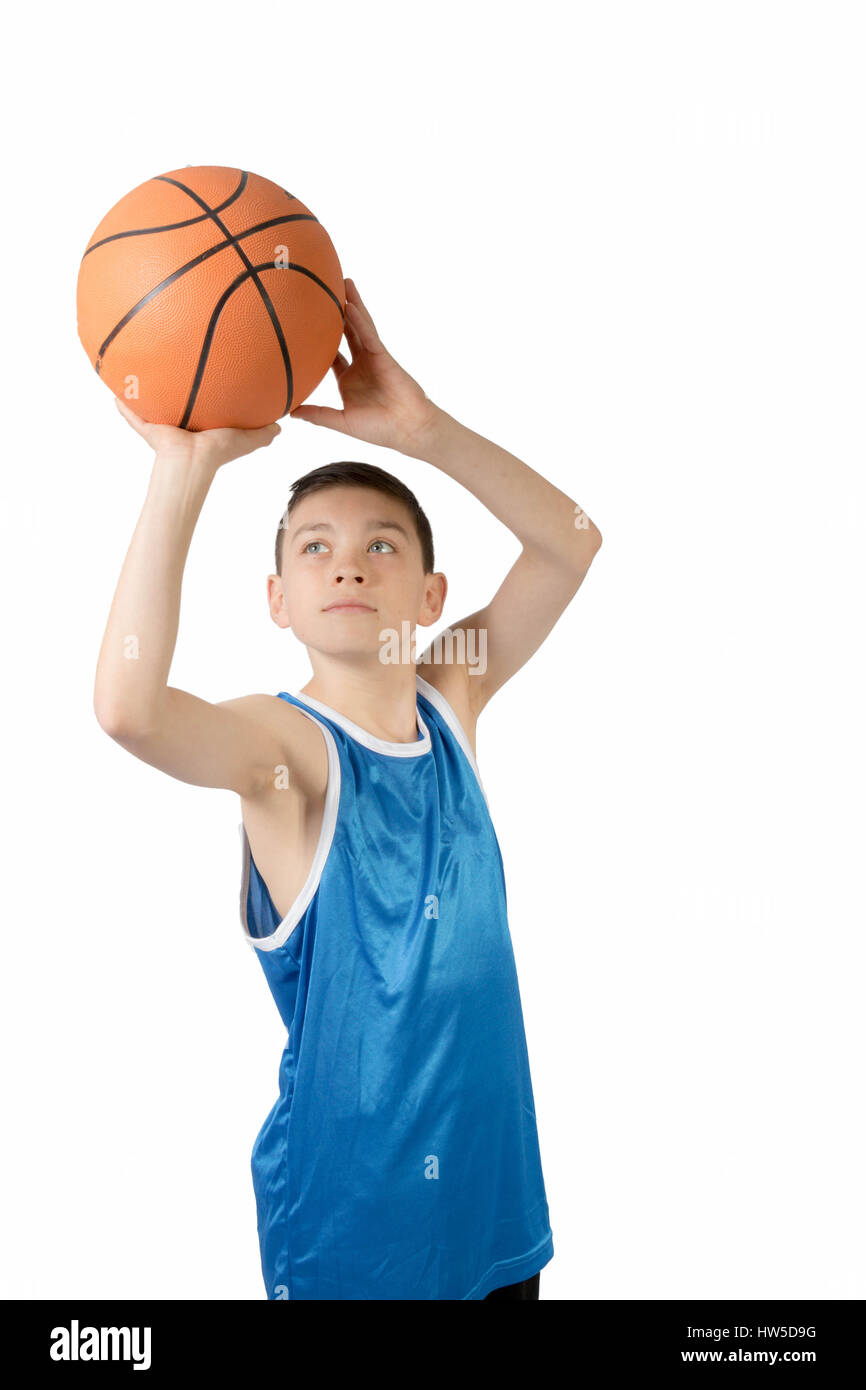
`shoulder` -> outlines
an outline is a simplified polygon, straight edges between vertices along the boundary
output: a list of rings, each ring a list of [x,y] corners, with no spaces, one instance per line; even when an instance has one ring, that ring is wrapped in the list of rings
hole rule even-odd
[[[301,731],[308,722],[298,708],[276,695],[261,693],[256,693],[221,702],[222,707],[233,709],[283,734],[294,729]]]
[[[295,790],[313,798],[319,798],[327,785],[328,773],[328,754],[326,736],[321,726],[296,706],[276,695],[255,693],[222,703],[266,727],[271,731],[283,750],[289,775],[295,785]]]

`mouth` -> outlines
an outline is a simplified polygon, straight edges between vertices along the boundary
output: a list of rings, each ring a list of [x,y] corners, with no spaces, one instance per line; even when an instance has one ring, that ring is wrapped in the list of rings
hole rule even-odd
[[[375,611],[371,606],[355,602],[339,602],[339,601],[326,607],[323,611],[330,612],[371,612]]]

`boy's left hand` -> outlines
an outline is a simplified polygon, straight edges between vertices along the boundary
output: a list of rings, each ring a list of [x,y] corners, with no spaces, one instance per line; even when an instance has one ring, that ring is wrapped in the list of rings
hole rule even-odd
[[[407,452],[419,442],[435,418],[437,408],[420,386],[394,359],[381,342],[372,319],[351,279],[345,279],[347,295],[344,330],[352,355],[351,365],[339,351],[332,366],[343,402],[343,411],[315,405],[300,405],[290,413],[290,418],[328,427],[372,444]]]

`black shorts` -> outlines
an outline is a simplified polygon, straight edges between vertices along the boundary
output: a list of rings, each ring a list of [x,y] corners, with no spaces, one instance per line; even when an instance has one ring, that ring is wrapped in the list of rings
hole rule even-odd
[[[486,1295],[485,1300],[539,1300],[540,1272],[518,1283],[496,1288]]]

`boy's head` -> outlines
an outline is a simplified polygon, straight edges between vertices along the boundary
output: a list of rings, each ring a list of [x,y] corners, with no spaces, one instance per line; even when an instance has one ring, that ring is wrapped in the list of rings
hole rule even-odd
[[[430,524],[415,496],[399,479],[376,466],[352,461],[343,461],[325,465],[306,474],[292,484],[290,499],[277,532],[275,546],[275,565],[277,575],[282,573],[284,540],[289,526],[289,519],[302,498],[328,487],[362,486],[376,489],[397,498],[408,508],[418,539],[422,563],[426,574],[434,571],[434,547]]]
[[[434,574],[434,549],[430,523],[413,493],[399,479],[375,466],[349,460],[323,465],[295,481],[275,538],[275,573],[268,578],[269,608],[276,624],[291,628],[308,648],[333,655],[376,656],[383,644],[383,629],[402,635],[402,622],[430,626],[440,616],[448,586],[444,574]],[[366,608],[334,608],[338,604],[365,604]]]

